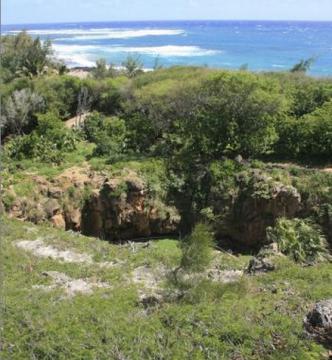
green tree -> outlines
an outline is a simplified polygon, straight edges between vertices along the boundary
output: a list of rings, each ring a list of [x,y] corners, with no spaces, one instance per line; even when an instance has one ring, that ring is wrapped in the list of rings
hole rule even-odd
[[[61,119],[67,119],[75,115],[77,111],[80,91],[82,88],[82,81],[76,77],[65,75],[60,76],[54,75],[56,76],[41,77],[33,79],[32,85],[35,89],[35,91],[43,95],[45,102],[46,111],[58,113]]]
[[[126,59],[126,60],[122,62],[122,66],[123,66],[125,70],[125,74],[130,78],[132,78],[136,76],[141,73],[142,73],[143,65],[139,56],[137,56],[129,55]]]
[[[51,42],[47,41],[42,42],[38,37],[34,39],[25,32],[24,31],[14,36],[6,36],[1,39],[2,51],[2,67],[8,70],[8,77],[11,79],[17,76],[26,76],[31,78],[35,76],[39,76],[44,74],[51,68],[57,68],[56,64],[52,58],[52,54],[53,54]]]
[[[86,119],[83,125],[82,129],[87,140],[96,144],[94,151],[94,156],[108,156],[110,161],[114,161],[118,159],[126,152],[127,144],[127,131],[125,121],[117,117],[106,117],[97,112],[92,112]]]
[[[188,272],[197,272],[204,271],[209,264],[212,258],[212,251],[214,243],[214,238],[213,234],[210,229],[206,224],[200,223],[194,226],[194,228],[191,234],[189,235],[181,241],[180,246],[182,253],[180,264],[180,268],[181,268]]]
[[[15,137],[6,143],[5,148],[5,152],[11,159],[21,160],[25,158],[33,159],[44,162],[59,164],[63,161],[65,154],[76,149],[76,137],[72,130],[65,128],[64,124],[55,113],[48,112],[48,113],[39,115],[36,129],[29,134]]]
[[[121,158],[121,156],[125,153],[126,149],[126,128],[124,120],[116,117],[112,117],[104,119],[103,125],[103,129],[101,129],[96,133],[95,144],[96,142],[96,147],[94,151],[94,155],[99,156],[108,156],[109,160],[113,162]]]
[[[297,72],[304,73],[308,72],[316,60],[314,57],[305,60],[303,58],[299,63],[295,64],[291,69],[290,72],[296,73]]]
[[[90,142],[96,142],[98,138],[98,133],[105,130],[104,124],[105,118],[103,115],[95,111],[93,112],[87,116],[82,126],[82,130],[84,134],[86,139]]]
[[[327,102],[322,106],[318,108],[313,112],[298,119],[293,118],[289,118],[278,125],[279,139],[278,143],[276,145],[276,153],[288,158],[305,159],[327,160],[331,158],[332,154],[332,100]]]
[[[116,75],[116,71],[112,65],[107,65],[106,60],[104,59],[98,59],[96,62],[96,66],[93,68],[91,72],[94,78],[97,79],[104,79],[108,77],[115,77]]]
[[[2,112],[1,121],[0,125],[4,126],[7,133],[18,134],[23,134],[24,129],[28,128],[33,120],[33,115],[37,112],[42,110],[44,106],[44,99],[38,93],[33,92],[29,89],[15,90],[13,93],[5,103]]]

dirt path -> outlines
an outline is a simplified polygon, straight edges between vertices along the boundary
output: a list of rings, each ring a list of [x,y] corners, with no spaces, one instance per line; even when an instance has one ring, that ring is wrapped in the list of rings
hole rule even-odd
[[[86,118],[90,113],[89,112],[84,114],[83,114],[80,116],[76,116],[72,118],[65,121],[65,126],[68,128],[72,128],[77,127],[83,123],[85,123],[84,122]]]

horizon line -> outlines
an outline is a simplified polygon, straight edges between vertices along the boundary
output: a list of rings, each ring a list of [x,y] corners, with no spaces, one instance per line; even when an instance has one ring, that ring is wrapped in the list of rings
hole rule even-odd
[[[35,22],[27,23],[29,22],[19,23],[1,23],[1,26],[36,25],[46,25],[65,24],[76,23],[74,24],[93,23],[137,23],[142,22],[140,23],[149,22],[185,22],[183,21],[192,22],[234,22],[239,21],[248,22],[255,22],[259,21],[266,22],[304,22],[319,23],[328,22],[326,23],[332,22],[332,18],[331,20],[319,20],[297,19],[170,19],[161,19],[155,20],[151,19],[149,20],[97,20],[91,21],[87,20],[81,21],[70,21],[48,22]]]

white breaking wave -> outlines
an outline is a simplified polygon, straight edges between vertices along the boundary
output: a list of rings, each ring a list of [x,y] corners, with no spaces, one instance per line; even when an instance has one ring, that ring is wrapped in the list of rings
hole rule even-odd
[[[52,46],[56,53],[83,53],[90,52],[93,50],[99,50],[103,49],[103,47],[94,45],[70,45],[56,44],[52,44]]]
[[[89,56],[85,55],[74,54],[68,55],[63,54],[58,57],[65,62],[69,67],[94,67],[96,63],[95,61],[89,60]]]
[[[86,66],[90,67],[95,65],[95,60],[102,57],[105,57],[105,54],[128,54],[132,53],[150,56],[171,57],[184,57],[207,56],[219,53],[221,51],[204,49],[197,46],[183,46],[169,45],[154,47],[136,47],[114,46],[86,45],[75,45],[53,44],[56,56],[65,61],[70,66]]]
[[[79,40],[91,40],[114,39],[123,39],[143,37],[150,36],[161,36],[180,35],[185,33],[181,30],[127,30],[121,31],[115,30],[117,31],[110,31],[103,33],[97,33],[85,35],[81,35],[75,36],[68,38],[63,38],[58,40],[74,41]]]
[[[58,38],[58,40],[64,40],[68,41],[75,40],[86,40],[109,39],[123,39],[140,37],[151,36],[161,36],[180,35],[186,33],[180,29],[137,29],[139,30],[131,29],[100,28],[102,29],[64,29],[32,30],[28,30],[27,32],[32,35],[43,35],[41,36],[54,35],[65,36],[67,35],[72,37]],[[9,31],[12,33],[17,33],[21,32],[16,30],[14,31]]]
[[[53,48],[57,57],[65,62],[69,66],[74,66],[91,67],[95,66],[95,61],[92,59],[93,55],[93,51],[99,50],[98,46],[87,45],[83,46],[75,45],[69,46],[67,45],[53,44]]]
[[[104,50],[111,53],[123,52],[128,53],[135,53],[147,55],[167,57],[171,56],[172,57],[185,57],[200,56],[213,55],[219,53],[221,51],[204,49],[197,46],[184,46],[168,45],[163,46],[155,47],[124,47],[118,46],[105,48]]]

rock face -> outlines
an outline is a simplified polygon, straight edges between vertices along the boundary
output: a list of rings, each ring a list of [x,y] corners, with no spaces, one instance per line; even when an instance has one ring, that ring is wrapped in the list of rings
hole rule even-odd
[[[332,298],[327,300],[316,303],[311,311],[307,315],[304,320],[304,324],[306,331],[308,335],[329,348],[332,351]]]
[[[41,176],[30,174],[30,186],[32,182],[35,189],[24,197],[16,196],[14,187],[6,189],[7,197],[6,210],[9,216],[38,223],[48,221],[58,228],[79,231],[86,235],[96,236],[113,241],[130,240],[145,237],[173,234],[179,229],[180,218],[177,209],[168,205],[160,198],[160,194],[151,194],[147,185],[135,171],[128,169],[123,169],[115,174],[109,174],[93,171],[87,164],[80,167],[75,167],[68,169],[50,181]],[[234,177],[234,184],[227,189],[228,178],[222,178],[209,196],[208,203],[216,217],[215,226],[217,238],[230,240],[230,247],[257,249],[266,244],[266,227],[274,225],[278,217],[295,217],[302,212],[301,196],[294,187],[278,182],[256,170],[249,170]],[[331,217],[327,216],[323,219],[327,227],[331,226]]]
[[[274,225],[277,218],[282,217],[287,217],[292,218],[300,211],[301,205],[301,197],[296,188],[274,181],[270,178],[253,171],[249,178],[239,176],[238,181],[238,193],[234,195],[229,204],[215,202],[217,211],[223,207],[227,207],[227,213],[224,217],[217,232],[222,236],[230,237],[232,241],[245,247],[252,248],[259,248],[265,244],[266,240],[266,227]]]
[[[167,206],[160,202],[151,200],[144,184],[141,179],[131,173],[126,179],[114,179],[106,181],[100,190],[94,191],[90,199],[85,204],[82,213],[81,229],[85,235],[96,236],[115,241],[134,239],[144,237],[163,235],[174,233],[177,229],[180,220],[177,212],[175,208]]]
[[[101,172],[95,172],[87,167],[80,168],[74,167],[66,170],[61,174],[50,181],[40,176],[32,175],[31,180],[35,186],[33,192],[27,197],[18,198],[13,189],[9,189],[13,200],[10,206],[6,209],[10,217],[31,221],[37,223],[48,221],[55,227],[68,230],[81,231],[86,235],[95,236],[114,241],[170,234],[176,232],[180,219],[176,209],[168,206],[156,197],[152,198],[143,180],[133,171],[126,169],[120,174],[109,179]]]

